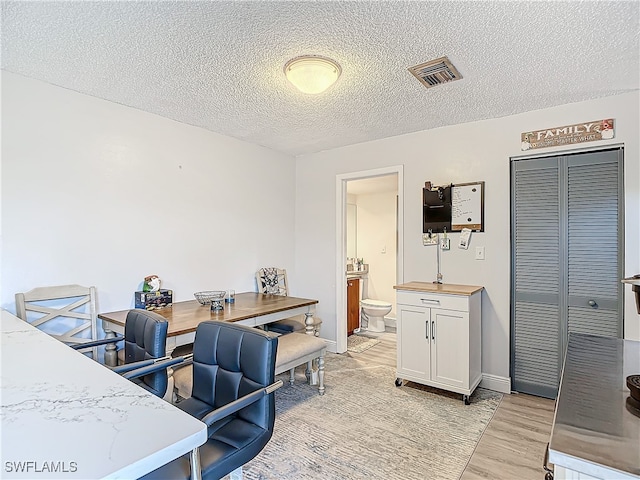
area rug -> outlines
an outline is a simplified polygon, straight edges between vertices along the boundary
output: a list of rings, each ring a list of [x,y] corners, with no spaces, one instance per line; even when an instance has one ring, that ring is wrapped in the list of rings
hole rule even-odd
[[[446,395],[405,386],[395,387],[395,368],[388,366],[364,366],[353,357],[328,353],[326,359],[325,396],[318,396],[317,387],[305,384],[304,367],[296,369],[296,384],[288,385],[288,374],[277,376],[286,384],[276,392],[276,419],[273,437],[261,453],[243,467],[245,479],[275,480],[414,479],[446,480],[459,478],[502,398],[502,394],[479,388],[471,397],[471,405],[465,406],[460,395]]]
[[[350,335],[347,339],[347,351],[355,353],[361,353],[378,344],[381,341],[378,339],[372,338],[359,335]]]

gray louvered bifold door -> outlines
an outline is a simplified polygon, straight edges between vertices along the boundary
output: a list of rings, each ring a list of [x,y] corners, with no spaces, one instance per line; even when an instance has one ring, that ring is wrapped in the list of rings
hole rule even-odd
[[[512,280],[515,292],[512,304],[513,312],[512,381],[512,389],[548,396],[558,387],[558,365],[560,357],[560,297],[558,293],[561,289],[560,260],[560,207],[558,163],[555,159],[516,162],[513,172],[513,194],[512,213],[514,272]]]
[[[621,260],[620,202],[619,189],[620,175],[616,149],[579,155],[567,158],[568,186],[568,331],[604,336],[622,337],[621,294],[622,265]]]
[[[512,297],[511,372],[513,390],[552,398],[556,396],[568,331],[618,337],[622,336],[622,293],[620,281],[622,274],[622,148],[562,156],[512,161]]]

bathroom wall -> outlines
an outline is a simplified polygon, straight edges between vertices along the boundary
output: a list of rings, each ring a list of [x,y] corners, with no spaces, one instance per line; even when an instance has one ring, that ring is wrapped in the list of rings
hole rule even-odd
[[[356,199],[358,208],[357,223],[357,250],[359,258],[363,258],[365,263],[370,265],[367,284],[367,291],[363,293],[369,298],[389,302],[394,306],[388,317],[395,318],[395,293],[393,286],[397,284],[396,277],[396,224],[396,192],[381,192],[380,193],[364,194],[357,195]]]
[[[354,201],[353,203],[347,203],[346,208],[346,222],[347,258],[357,258],[357,206]]]

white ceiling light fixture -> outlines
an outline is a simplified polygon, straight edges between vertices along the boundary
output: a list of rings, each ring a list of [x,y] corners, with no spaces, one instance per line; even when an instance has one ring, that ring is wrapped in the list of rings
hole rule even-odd
[[[284,67],[284,72],[288,80],[297,88],[304,93],[311,94],[320,94],[336,82],[341,73],[341,68],[338,63],[328,58],[314,55],[307,55],[294,58],[288,61]]]

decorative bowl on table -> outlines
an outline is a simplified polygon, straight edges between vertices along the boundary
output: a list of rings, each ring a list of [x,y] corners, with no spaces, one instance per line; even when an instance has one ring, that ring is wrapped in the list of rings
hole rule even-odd
[[[223,301],[227,291],[202,291],[194,293],[196,300],[202,305],[209,305],[213,303],[220,303]]]

